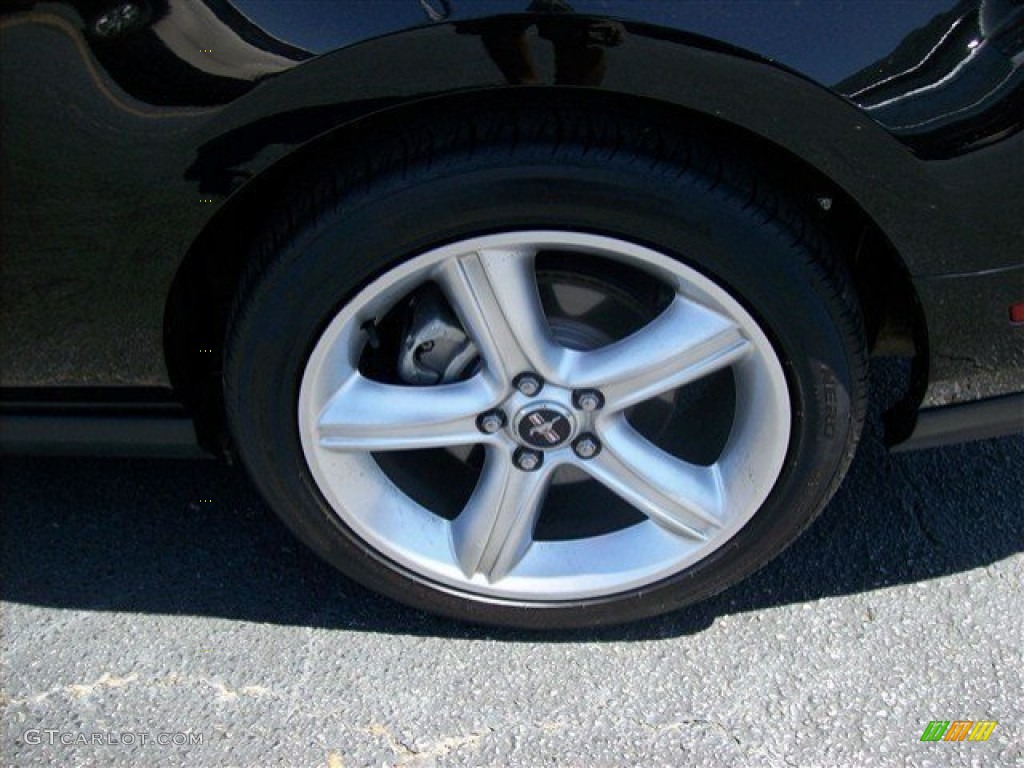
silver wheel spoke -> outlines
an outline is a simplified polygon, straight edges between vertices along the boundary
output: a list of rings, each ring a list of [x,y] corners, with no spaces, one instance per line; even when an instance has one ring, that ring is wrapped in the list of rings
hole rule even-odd
[[[320,413],[318,424],[319,444],[325,448],[342,451],[391,451],[463,445],[480,442],[483,438],[476,425],[477,415],[493,406],[498,400],[493,388],[480,376],[458,383],[427,387],[400,386],[375,382],[354,371],[337,390]]]
[[[456,561],[468,579],[480,572],[491,582],[501,579],[519,563],[531,545],[534,526],[544,499],[550,475],[547,469],[527,473],[517,469],[505,450],[490,450],[487,455],[478,485],[466,506],[451,525],[451,541]]]
[[[541,305],[534,272],[534,251],[527,249],[509,249],[486,249],[447,260],[438,270],[438,280],[464,327],[479,349],[482,357],[493,374],[506,382],[522,371],[533,370],[545,375],[545,370],[551,370],[559,349],[554,343]]]
[[[682,297],[677,297],[659,316],[633,334],[615,343],[592,351],[572,353],[572,371],[568,375],[574,387],[601,387],[610,407],[620,410],[691,382],[733,364],[750,351],[752,346],[734,322],[724,315]]]
[[[605,450],[594,459],[580,465],[597,480],[663,527],[679,535],[703,541],[723,526],[724,495],[717,465],[706,467],[688,463],[674,457],[657,447],[637,432],[620,416],[601,432]]]

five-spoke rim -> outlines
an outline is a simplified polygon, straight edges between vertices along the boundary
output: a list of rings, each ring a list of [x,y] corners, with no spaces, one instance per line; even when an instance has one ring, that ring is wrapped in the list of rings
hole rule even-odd
[[[533,601],[563,601],[612,595],[655,583],[700,561],[735,535],[762,506],[783,467],[791,429],[790,399],[782,366],[768,338],[743,306],[718,284],[674,258],[623,240],[588,234],[550,231],[524,231],[471,238],[434,249],[397,266],[364,288],[330,323],[315,346],[302,378],[297,419],[305,457],[322,494],[343,523],[382,555],[417,576],[470,594]],[[561,251],[612,260],[649,274],[667,287],[671,297],[664,309],[638,331],[597,349],[573,350],[556,342],[540,299],[535,271],[537,253]],[[464,380],[430,387],[376,382],[360,371],[360,359],[368,342],[366,327],[429,280],[438,285],[480,354],[480,369]],[[735,390],[731,430],[717,459],[709,465],[690,463],[657,446],[630,423],[627,409],[727,369],[731,371]],[[484,445],[480,478],[461,511],[452,520],[422,506],[393,481],[374,459],[375,453]],[[556,540],[538,540],[533,533],[554,474],[569,466],[598,482],[644,515],[644,521],[603,534]]]

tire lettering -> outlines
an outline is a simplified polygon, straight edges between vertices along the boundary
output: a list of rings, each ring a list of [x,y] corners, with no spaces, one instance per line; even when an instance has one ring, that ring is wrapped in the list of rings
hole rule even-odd
[[[835,436],[838,417],[836,382],[830,370],[822,365],[821,369],[824,407],[823,412],[824,425],[823,430],[823,436],[830,439]]]

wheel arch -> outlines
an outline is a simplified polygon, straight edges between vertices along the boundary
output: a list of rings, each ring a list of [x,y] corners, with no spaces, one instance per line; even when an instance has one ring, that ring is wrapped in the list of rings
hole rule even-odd
[[[913,416],[927,381],[927,336],[925,322],[910,276],[913,256],[893,243],[907,240],[907,232],[895,231],[883,211],[887,195],[912,194],[912,188],[924,184],[919,165],[902,145],[853,107],[822,87],[773,65],[719,51],[644,38],[659,54],[672,60],[671,77],[651,79],[648,65],[631,56],[625,69],[644,67],[632,76],[627,73],[600,87],[565,86],[440,88],[443,83],[428,83],[421,93],[404,92],[396,98],[365,103],[362,110],[348,111],[343,119],[263,168],[252,167],[253,176],[228,196],[194,239],[175,276],[164,312],[165,359],[173,386],[194,415],[201,444],[217,452],[228,449],[220,396],[220,358],[229,308],[245,271],[254,222],[263,221],[292,184],[300,183],[321,151],[347,152],[355,157],[379,133],[398,129],[411,118],[435,110],[509,108],[519,103],[554,103],[567,98],[596,110],[618,109],[651,114],[720,141],[738,145],[764,171],[781,182],[808,207],[818,206],[822,224],[842,247],[855,278],[874,350],[914,358],[914,374],[899,398],[897,433]],[[299,67],[341,66],[347,60],[342,51]],[[888,175],[880,180],[876,166]]]

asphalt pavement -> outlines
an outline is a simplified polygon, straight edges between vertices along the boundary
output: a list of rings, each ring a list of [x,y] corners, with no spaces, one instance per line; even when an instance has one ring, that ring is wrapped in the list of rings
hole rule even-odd
[[[643,623],[598,631],[543,634],[466,626],[419,613],[371,594],[333,572],[293,541],[238,470],[213,462],[75,459],[9,459],[0,465],[2,524],[2,763],[15,766],[509,766],[1007,766],[1024,764],[1024,605],[1024,435],[899,456],[884,451],[877,410],[872,412],[857,459],[836,498],[815,525],[778,560],[744,583],[696,607]],[[922,742],[919,738],[931,720],[997,721],[986,742]]]

